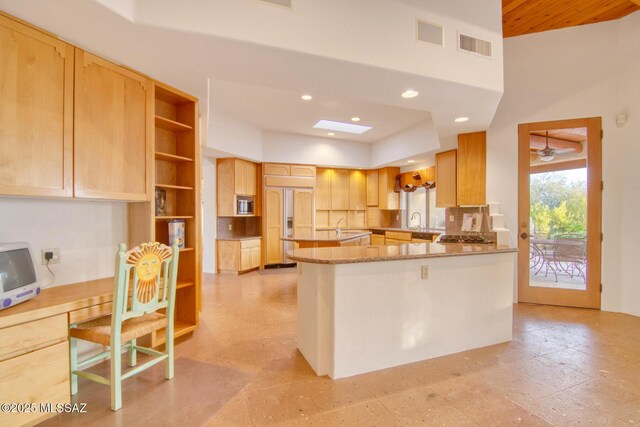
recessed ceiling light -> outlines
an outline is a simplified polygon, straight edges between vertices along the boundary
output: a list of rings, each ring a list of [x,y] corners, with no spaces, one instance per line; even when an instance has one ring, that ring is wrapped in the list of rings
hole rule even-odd
[[[414,90],[407,90],[400,95],[404,98],[413,98],[419,95],[419,92],[418,92]]]
[[[311,100],[314,98],[311,95],[305,94],[301,96],[301,99],[307,101]]]
[[[470,119],[467,117],[457,117],[459,118],[455,118],[454,120],[456,123],[460,123],[468,121]]]
[[[360,118],[358,117],[353,117],[350,119],[354,122],[359,122],[360,120]]]
[[[326,135],[331,136],[335,136],[335,133],[334,132],[330,132]]]
[[[366,132],[372,128],[368,126],[357,125],[349,123],[338,122],[329,120],[319,120],[312,128],[323,129],[333,131],[345,132],[349,133],[358,134],[362,134]]]
[[[415,160],[407,160],[407,163],[415,163]]]

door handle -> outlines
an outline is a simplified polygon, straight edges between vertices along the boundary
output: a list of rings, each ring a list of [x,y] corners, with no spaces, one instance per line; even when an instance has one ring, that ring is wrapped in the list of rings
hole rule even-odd
[[[522,239],[526,239],[528,236],[528,234],[524,232],[523,233],[522,232],[520,236]]]

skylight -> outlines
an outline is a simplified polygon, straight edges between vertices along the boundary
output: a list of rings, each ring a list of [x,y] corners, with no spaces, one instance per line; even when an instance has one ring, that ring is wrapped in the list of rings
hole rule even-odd
[[[334,131],[350,133],[357,134],[362,134],[370,130],[373,127],[367,126],[359,125],[348,123],[339,122],[328,120],[319,120],[313,127],[313,128],[330,130]]]

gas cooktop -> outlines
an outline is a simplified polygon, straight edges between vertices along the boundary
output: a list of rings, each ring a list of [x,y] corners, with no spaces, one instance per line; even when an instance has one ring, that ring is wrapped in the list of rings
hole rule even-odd
[[[438,243],[458,243],[481,244],[492,244],[496,242],[489,238],[483,236],[477,235],[442,235],[438,241]]]

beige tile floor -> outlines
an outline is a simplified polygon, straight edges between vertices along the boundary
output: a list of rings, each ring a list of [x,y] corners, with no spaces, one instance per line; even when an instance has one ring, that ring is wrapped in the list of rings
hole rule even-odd
[[[505,425],[616,426],[640,424],[640,317],[588,310],[529,305],[514,305],[514,336],[511,342],[336,381],[316,376],[295,347],[296,297],[295,272],[274,270],[240,276],[208,276],[203,286],[203,309],[200,326],[192,338],[179,343],[176,353],[176,377],[170,381],[163,380],[163,366],[158,366],[124,382],[123,409],[115,413],[109,410],[109,392],[107,387],[80,379],[80,391],[73,401],[88,403],[88,414],[61,415],[44,425],[193,426],[255,426],[267,424],[281,425],[354,426],[501,426]],[[95,369],[105,371],[105,364]]]

